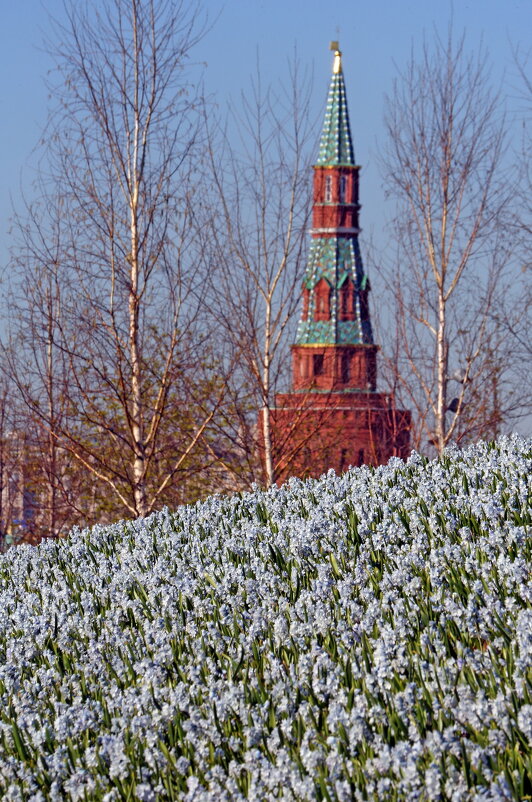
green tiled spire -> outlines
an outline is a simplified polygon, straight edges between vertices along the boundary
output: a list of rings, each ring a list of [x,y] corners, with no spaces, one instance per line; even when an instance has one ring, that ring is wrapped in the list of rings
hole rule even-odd
[[[316,166],[328,166],[355,165],[354,155],[349,120],[345,87],[341,62],[341,51],[336,50],[332,77],[328,97],[325,117]]]
[[[308,263],[303,286],[311,291],[321,278],[325,278],[331,289],[331,320],[314,320],[315,297],[311,295],[307,318],[299,321],[296,338],[296,345],[308,344],[354,345],[373,344],[373,335],[370,319],[363,320],[358,300],[355,312],[355,320],[349,321],[340,319],[339,310],[339,291],[345,281],[349,276],[356,291],[367,290],[367,276],[365,275],[357,236],[347,237],[312,238]]]
[[[358,216],[352,229],[339,227],[312,229],[312,237],[304,281],[304,288],[309,292],[307,310],[299,322],[295,345],[325,344],[330,345],[373,345],[373,336],[371,322],[368,315],[362,312],[361,299],[367,299],[368,283],[364,270],[358,239]],[[331,46],[335,51],[334,65],[318,159],[315,167],[326,167],[332,182],[338,183],[341,175],[354,177],[359,168],[355,165],[340,52],[335,41]],[[341,314],[340,293],[343,285],[349,277],[356,297],[353,319],[348,320]],[[329,319],[318,319],[315,290],[319,282],[324,279],[330,288]],[[323,197],[323,184],[319,174],[324,171],[317,170],[314,174],[315,188],[315,206],[341,206],[342,202],[338,200],[326,201]]]

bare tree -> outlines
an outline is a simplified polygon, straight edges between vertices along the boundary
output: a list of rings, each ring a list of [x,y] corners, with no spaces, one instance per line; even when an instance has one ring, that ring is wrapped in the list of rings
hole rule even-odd
[[[508,365],[508,356],[496,313],[504,302],[511,252],[504,222],[510,191],[508,176],[502,172],[505,149],[505,123],[497,93],[491,89],[485,54],[469,55],[463,37],[455,41],[451,29],[446,40],[425,41],[418,61],[414,54],[387,101],[386,124],[388,138],[383,163],[387,192],[398,204],[393,224],[398,244],[396,263],[387,277],[395,308],[395,336],[400,345],[391,364],[406,404],[414,407],[415,445],[430,441],[440,452],[449,441],[495,432],[507,410],[503,398],[503,373]]]
[[[532,58],[530,54],[522,54],[517,48],[514,52],[514,59],[518,70],[520,81],[520,86],[518,93],[523,121],[523,132],[519,162],[520,172],[519,195],[519,205],[517,227],[525,240],[525,257],[524,268],[529,271],[532,267],[532,263],[530,259],[530,242],[532,235],[532,166],[531,162],[532,150],[532,136],[530,128],[532,121]]]
[[[0,552],[16,540],[13,530],[15,520],[20,516],[17,509],[20,496],[17,492],[19,484],[18,479],[18,445],[15,441],[15,419],[16,419],[13,388],[4,371],[0,376]]]
[[[532,369],[532,345],[530,339],[532,304],[532,284],[530,279],[532,271],[531,244],[532,240],[532,61],[531,53],[524,54],[516,48],[514,56],[519,75],[520,83],[517,93],[519,106],[517,112],[522,122],[522,138],[518,155],[518,183],[516,196],[517,200],[513,231],[518,245],[518,257],[520,261],[520,270],[515,282],[511,308],[503,321],[507,327],[520,371],[520,378],[523,387],[529,388]],[[529,402],[528,415],[532,410]]]
[[[214,214],[208,231],[216,274],[215,295],[212,306],[239,368],[233,376],[237,428],[232,441],[246,463],[249,477],[254,480],[263,475],[268,486],[276,480],[276,462],[272,445],[271,414],[275,394],[287,376],[287,366],[280,357],[288,352],[287,337],[300,294],[299,289],[304,270],[308,218],[310,213],[309,146],[313,144],[314,129],[309,119],[309,81],[300,75],[296,63],[290,65],[289,89],[279,92],[263,87],[258,69],[249,95],[242,93],[240,110],[232,109],[225,126],[211,126],[210,161],[212,181],[218,203],[218,213]],[[256,456],[259,443],[263,454],[263,466],[257,465]],[[260,431],[256,432],[256,408],[260,409]]]
[[[54,287],[60,288],[60,317],[56,315],[59,296],[53,288],[47,305],[47,279],[41,282],[39,326],[50,318],[54,336],[42,333],[40,361],[53,352],[67,376],[61,387],[62,415],[50,401],[58,387],[49,386],[48,405],[38,402],[39,393],[49,380],[46,370],[29,381],[24,397],[49,433],[50,445],[71,456],[111,502],[112,514],[144,515],[173,496],[173,485],[187,473],[200,471],[211,457],[200,455],[200,445],[219,409],[224,392],[223,383],[213,378],[209,347],[201,333],[201,313],[206,281],[202,258],[193,234],[201,193],[195,169],[199,155],[200,99],[192,79],[189,54],[205,30],[196,6],[170,0],[112,0],[96,7],[75,3],[68,6],[65,25],[59,25],[52,51],[56,57],[59,80],[52,93],[59,102],[49,128],[43,205],[32,216],[16,259],[28,276],[53,277]],[[57,256],[35,247],[34,239],[45,239],[51,207],[53,221],[62,220]],[[35,360],[30,347],[19,362]],[[32,301],[19,293],[20,304]]]
[[[79,484],[83,482],[81,472],[72,469],[72,461],[60,446],[60,434],[68,425],[69,408],[69,359],[61,344],[65,322],[63,300],[69,297],[68,275],[62,275],[62,250],[65,244],[65,222],[58,203],[51,203],[48,195],[45,213],[41,215],[40,203],[26,206],[25,214],[15,217],[17,240],[11,265],[13,281],[9,298],[9,340],[3,351],[5,370],[19,398],[19,414],[14,428],[17,439],[24,432],[25,487],[37,500],[39,511],[33,522],[34,536],[58,534],[84,518],[83,495]]]

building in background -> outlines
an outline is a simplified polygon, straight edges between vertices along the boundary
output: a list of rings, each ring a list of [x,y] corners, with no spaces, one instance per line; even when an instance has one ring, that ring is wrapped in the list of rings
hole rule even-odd
[[[33,529],[37,512],[36,497],[29,480],[30,462],[28,457],[30,449],[25,433],[14,431],[0,431],[0,553],[7,546],[32,539]]]
[[[277,478],[282,480],[291,475],[316,477],[331,468],[339,472],[353,465],[382,464],[394,455],[405,458],[409,452],[411,415],[408,411],[396,409],[393,395],[377,391],[377,355],[380,347],[374,343],[368,300],[370,285],[364,270],[359,245],[359,166],[355,163],[340,52],[334,41],[330,47],[335,50],[333,71],[317,161],[314,167],[313,211],[309,259],[302,289],[302,312],[295,343],[292,347],[292,393],[278,394],[271,410],[272,442]]]

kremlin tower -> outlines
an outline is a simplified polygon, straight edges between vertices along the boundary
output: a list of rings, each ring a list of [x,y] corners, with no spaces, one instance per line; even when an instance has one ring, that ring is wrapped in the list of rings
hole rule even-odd
[[[377,354],[380,347],[374,343],[368,301],[370,283],[364,271],[359,245],[359,167],[355,162],[340,53],[337,42],[333,42],[334,64],[317,161],[314,166],[312,223],[309,259],[302,287],[302,312],[292,353],[292,392],[276,396],[275,407],[270,410],[273,452],[277,466],[276,477],[280,481],[290,476],[318,476],[330,468],[339,472],[353,465],[385,463],[391,456],[407,457],[409,452],[410,412],[396,409],[392,394],[377,392]]]

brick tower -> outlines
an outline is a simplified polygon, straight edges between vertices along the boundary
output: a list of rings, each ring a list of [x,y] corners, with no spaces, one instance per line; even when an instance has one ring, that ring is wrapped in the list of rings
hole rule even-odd
[[[369,281],[364,271],[359,245],[359,166],[355,163],[340,52],[337,43],[333,41],[334,63],[318,157],[313,169],[313,211],[309,258],[302,288],[302,312],[292,353],[292,392],[276,395],[275,408],[271,410],[272,440],[277,478],[281,480],[291,475],[316,476],[331,468],[341,472],[351,465],[384,463],[393,455],[404,457],[409,453],[410,412],[396,409],[392,394],[377,392],[377,353],[380,347],[374,343],[368,303]]]

